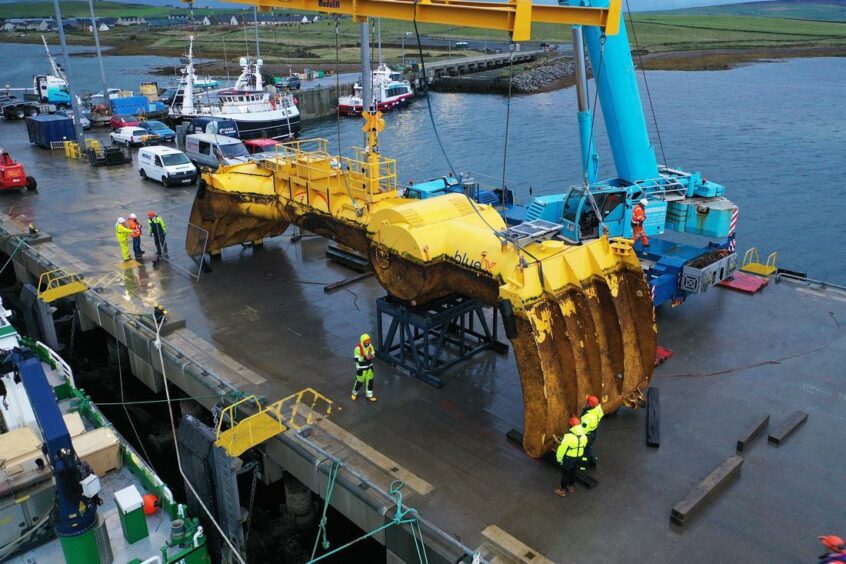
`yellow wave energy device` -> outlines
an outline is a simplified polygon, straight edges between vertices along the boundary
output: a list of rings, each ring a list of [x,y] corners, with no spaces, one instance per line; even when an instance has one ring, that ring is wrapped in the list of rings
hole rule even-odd
[[[397,190],[396,161],[379,155],[376,136],[384,125],[379,112],[365,118],[368,148],[356,148],[352,158],[329,154],[327,140],[317,139],[287,143],[265,159],[204,172],[189,220],[209,232],[207,252],[282,234],[291,223],[345,245],[368,256],[377,279],[391,295],[419,305],[455,292],[498,306],[505,312],[506,332],[513,345],[522,384],[524,407],[524,450],[536,458],[554,446],[554,436],[566,433],[568,417],[579,414],[588,394],[598,395],[606,412],[637,403],[652,376],[656,346],[654,311],[647,283],[629,241],[605,238],[573,246],[558,240],[532,240],[521,243],[506,236],[506,224],[493,207],[473,202],[461,193],[423,200],[406,199]],[[192,229],[187,248],[194,255],[202,253],[205,236]]]

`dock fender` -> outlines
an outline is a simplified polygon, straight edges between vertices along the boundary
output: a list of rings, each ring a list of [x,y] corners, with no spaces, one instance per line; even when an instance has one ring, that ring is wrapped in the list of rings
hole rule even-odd
[[[498,305],[502,318],[504,330],[508,339],[513,339],[517,337],[517,327],[514,315],[513,308],[511,301],[507,299],[499,300]]]

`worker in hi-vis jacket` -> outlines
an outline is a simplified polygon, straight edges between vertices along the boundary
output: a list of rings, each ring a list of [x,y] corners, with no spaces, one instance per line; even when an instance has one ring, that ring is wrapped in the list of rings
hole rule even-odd
[[[643,225],[646,219],[646,207],[649,201],[645,198],[642,198],[637,205],[635,205],[632,211],[631,221],[633,232],[633,244],[640,240],[643,247],[649,247],[649,241],[644,229]]]
[[[356,378],[351,397],[354,402],[361,388],[364,384],[367,400],[374,402],[378,399],[373,395],[373,360],[375,356],[375,351],[370,336],[366,333],[361,335],[359,344],[354,348],[354,355],[356,366]]]

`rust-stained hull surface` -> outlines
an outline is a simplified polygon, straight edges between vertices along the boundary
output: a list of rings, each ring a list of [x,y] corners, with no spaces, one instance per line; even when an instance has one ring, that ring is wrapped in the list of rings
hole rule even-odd
[[[657,332],[649,290],[636,258],[628,245],[604,239],[575,247],[556,241],[535,242],[520,248],[505,242],[494,232],[505,228],[500,217],[486,205],[473,208],[461,194],[425,200],[407,200],[392,192],[367,199],[367,193],[351,192],[349,179],[331,184],[331,176],[320,183],[307,181],[281,163],[270,170],[250,164],[249,175],[229,167],[205,176],[192,210],[190,222],[210,232],[206,252],[279,234],[291,223],[339,242],[368,256],[378,281],[393,296],[419,304],[456,292],[494,305],[507,300],[513,306],[516,334],[510,335],[522,384],[524,407],[524,450],[537,458],[556,445],[556,438],[566,432],[568,417],[579,414],[587,394],[599,395],[606,413],[626,404],[636,405],[652,374]],[[197,229],[186,244],[191,255],[202,253],[205,235]]]

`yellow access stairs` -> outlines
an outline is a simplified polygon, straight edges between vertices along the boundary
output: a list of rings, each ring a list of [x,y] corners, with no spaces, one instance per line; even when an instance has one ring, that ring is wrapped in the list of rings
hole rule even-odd
[[[756,247],[752,247],[745,252],[741,267],[742,271],[752,274],[768,277],[775,273],[777,269],[776,263],[777,259],[777,252],[773,252],[768,255],[766,263],[761,263],[759,253]]]
[[[311,388],[306,388],[264,407],[256,396],[250,395],[226,407],[222,412],[218,423],[215,444],[225,449],[229,456],[236,457],[248,450],[291,428],[296,429],[313,424],[319,417],[328,417],[331,413],[333,401]],[[252,415],[239,419],[239,410],[242,412],[246,410],[255,411]]]
[[[56,300],[86,291],[88,287],[76,273],[68,273],[61,269],[54,270],[42,273],[39,278],[38,288],[39,288],[38,298],[45,302],[50,303]]]

